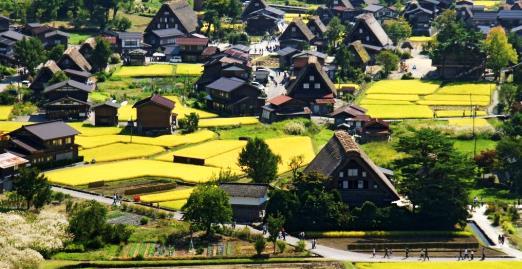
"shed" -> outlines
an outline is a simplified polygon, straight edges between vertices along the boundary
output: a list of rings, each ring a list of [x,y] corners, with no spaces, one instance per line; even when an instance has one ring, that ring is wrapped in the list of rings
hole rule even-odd
[[[260,221],[264,218],[266,205],[268,200],[268,196],[269,184],[258,184],[252,183],[248,184],[244,183],[222,183],[218,186],[227,193],[233,212],[233,219],[238,222],[245,223],[250,223]]]
[[[175,106],[174,102],[158,94],[153,94],[153,95],[137,102],[133,107],[137,109],[137,124],[138,132],[142,133],[163,134],[167,133],[168,134],[172,133],[173,127],[175,124],[175,116],[172,112]]]
[[[118,124],[118,108],[121,106],[117,103],[116,103],[109,101],[104,103],[93,106],[92,109],[94,112],[95,122],[95,126],[117,126]]]

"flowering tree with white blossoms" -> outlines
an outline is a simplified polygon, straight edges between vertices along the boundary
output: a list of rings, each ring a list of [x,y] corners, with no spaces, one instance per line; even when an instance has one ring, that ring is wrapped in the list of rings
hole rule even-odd
[[[37,268],[39,263],[43,260],[42,254],[49,254],[64,248],[64,244],[72,239],[72,236],[67,232],[68,222],[65,216],[61,214],[46,212],[44,211],[35,216],[28,213],[17,213],[13,212],[5,213],[0,213],[0,253],[0,269],[7,268],[7,269],[30,268]]]

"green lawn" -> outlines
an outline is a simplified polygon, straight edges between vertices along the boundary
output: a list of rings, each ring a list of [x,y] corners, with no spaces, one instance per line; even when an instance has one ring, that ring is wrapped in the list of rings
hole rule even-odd
[[[59,260],[109,260],[119,255],[120,247],[117,245],[107,245],[101,249],[83,252],[71,252],[73,253],[61,252],[57,253],[52,256],[52,259]]]
[[[92,35],[89,34],[76,32],[68,32],[69,36],[69,44],[76,45],[80,44]]]
[[[454,146],[457,150],[466,155],[471,156],[473,155],[475,143],[474,140],[456,140],[455,138],[454,142]],[[484,150],[488,150],[493,149],[496,147],[497,142],[492,140],[486,139],[477,139],[476,146],[476,152],[477,154]]]

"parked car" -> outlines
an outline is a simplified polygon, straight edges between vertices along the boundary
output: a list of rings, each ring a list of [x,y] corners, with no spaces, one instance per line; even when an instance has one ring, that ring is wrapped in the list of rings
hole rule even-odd
[[[22,86],[29,87],[30,85],[30,81],[28,80],[24,80],[21,82]]]
[[[174,56],[170,58],[169,62],[172,63],[181,63],[182,61],[182,60],[181,56]]]

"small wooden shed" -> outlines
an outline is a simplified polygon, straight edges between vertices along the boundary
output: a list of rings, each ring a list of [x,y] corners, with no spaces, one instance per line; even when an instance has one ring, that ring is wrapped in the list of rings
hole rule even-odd
[[[93,106],[92,110],[94,111],[95,122],[95,126],[117,126],[118,124],[118,108],[121,106],[117,103],[114,103],[109,101],[104,103]]]

